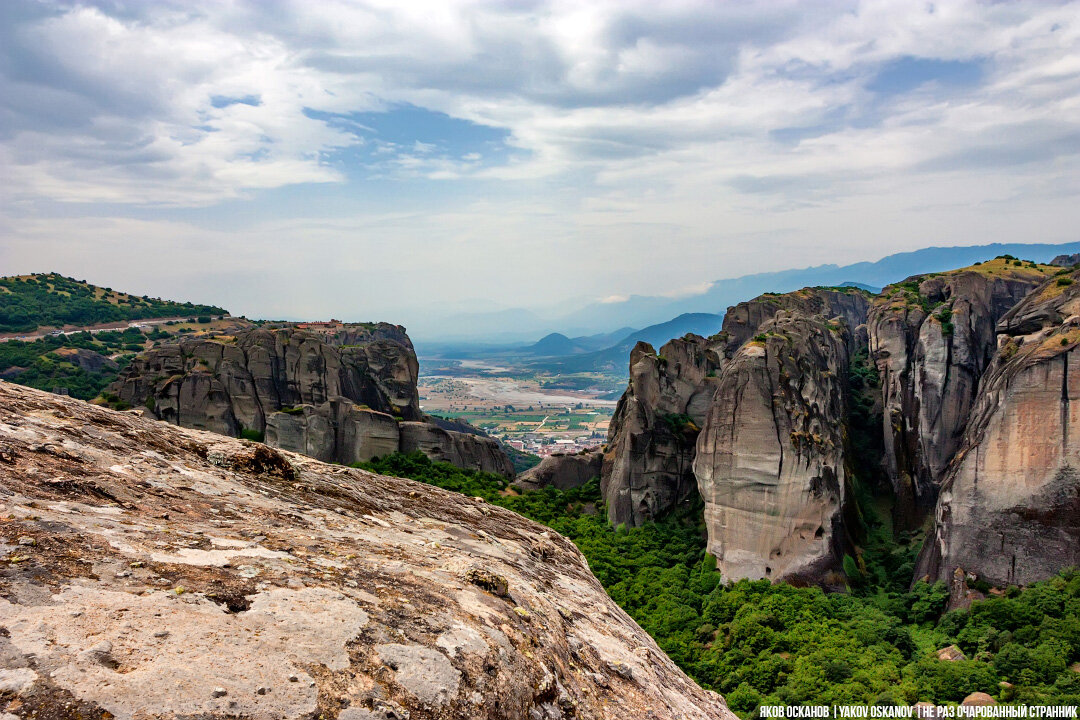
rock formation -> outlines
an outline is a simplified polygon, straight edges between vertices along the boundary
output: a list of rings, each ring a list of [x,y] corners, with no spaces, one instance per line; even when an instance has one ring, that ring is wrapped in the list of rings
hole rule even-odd
[[[295,410],[271,413],[267,419],[265,441],[271,446],[309,455],[323,461],[350,464],[397,452],[400,447],[399,423],[393,416],[357,405],[347,398],[337,397],[320,406],[304,405]]]
[[[122,402],[146,407],[158,418],[178,425],[236,436],[249,432],[264,436],[269,444],[329,461],[352,463],[399,450],[420,449],[433,458],[458,465],[513,476],[510,458],[491,439],[431,426],[420,410],[417,390],[418,364],[411,342],[402,327],[380,322],[372,325],[347,325],[335,333],[310,332],[289,327],[243,331],[235,335],[186,339],[154,348],[135,359],[110,389]],[[425,442],[399,442],[416,438],[421,431],[398,426],[413,423],[425,426]]]
[[[71,363],[90,373],[99,373],[103,371],[114,371],[118,370],[118,364],[113,360],[95,351],[83,348],[59,348],[51,352],[62,361]]]
[[[944,480],[935,509],[934,530],[923,548],[915,575],[947,580],[960,568],[998,586],[1029,583],[1049,577],[1065,566],[1080,564],[1080,359],[1076,351],[1080,338],[1080,271],[1049,280],[1000,319],[997,352],[981,383],[978,399],[971,413],[963,443]]]
[[[727,353],[729,357],[744,343],[757,333],[770,320],[781,312],[806,316],[841,317],[852,331],[866,321],[869,305],[869,295],[856,288],[811,288],[783,294],[768,293],[728,308],[720,335],[726,341]]]
[[[67,718],[213,717],[370,719],[375,718],[637,718],[734,719],[719,696],[696,687],[604,592],[575,547],[562,537],[501,508],[407,480],[377,476],[252,443],[170,425],[0,382],[0,551],[5,568],[0,577],[0,697],[21,716]]]
[[[602,487],[611,523],[635,526],[662,515],[690,496],[698,485],[693,473],[696,438],[711,408],[723,367],[740,347],[780,312],[809,316],[841,317],[852,330],[865,320],[868,304],[867,295],[858,289],[808,288],[783,295],[767,294],[727,309],[721,332],[709,340],[692,334],[665,344],[657,354],[649,344],[639,343],[632,351],[630,361],[630,383],[618,405],[610,425],[602,475]]]
[[[573,454],[557,454],[544,457],[538,465],[518,475],[513,484],[521,489],[535,490],[547,487],[553,487],[560,490],[569,490],[583,486],[590,480],[601,475],[603,460],[603,452],[595,450]]]
[[[692,472],[693,450],[697,432],[708,408],[714,374],[721,364],[720,356],[704,337],[689,335],[664,344],[658,356],[650,345],[638,342],[631,353],[629,386],[617,406],[609,427],[607,449],[603,458],[601,490],[606,501],[609,519],[615,525],[625,524],[632,527],[657,518],[691,495],[696,486]]]
[[[506,477],[513,477],[515,473],[512,462],[495,440],[475,434],[445,430],[433,423],[425,422],[404,422],[399,424],[400,430],[400,451],[405,453],[418,451],[437,461],[447,462],[462,468],[472,468],[500,474]]]
[[[708,547],[725,579],[802,579],[814,582],[829,582],[828,572],[838,570],[846,544],[843,518],[846,500],[845,438],[848,363],[853,346],[852,331],[843,319],[785,311],[775,314],[750,341],[742,346],[725,366],[716,387],[714,399],[697,442],[693,469],[705,506],[705,520],[709,535]]]
[[[871,354],[881,378],[885,451],[885,469],[895,492],[894,516],[898,529],[916,528],[933,504],[947,465],[959,448],[980,380],[995,351],[995,324],[1010,308],[1047,277],[1049,268],[1002,258],[957,271],[916,277],[888,287],[875,299],[867,323]]]

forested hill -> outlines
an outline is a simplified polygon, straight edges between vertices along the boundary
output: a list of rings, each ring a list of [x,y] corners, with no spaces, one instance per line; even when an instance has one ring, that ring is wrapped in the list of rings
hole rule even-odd
[[[42,327],[82,326],[142,319],[196,315],[226,315],[226,310],[218,307],[175,302],[136,296],[96,286],[53,273],[0,278],[0,332],[31,332]]]

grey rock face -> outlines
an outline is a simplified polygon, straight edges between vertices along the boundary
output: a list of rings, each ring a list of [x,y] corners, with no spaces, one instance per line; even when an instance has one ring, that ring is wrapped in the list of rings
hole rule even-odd
[[[1072,273],[1069,286],[1050,279],[1000,320],[998,350],[984,377],[961,447],[943,482],[934,513],[934,531],[920,554],[916,575],[948,580],[959,567],[998,586],[1028,583],[1047,578],[1063,567],[1080,563],[1080,358],[1077,354],[1080,332],[1080,273]]]
[[[761,328],[765,338],[744,344],[724,368],[697,444],[693,470],[704,501],[710,552],[717,557],[718,567],[726,579],[798,578],[813,582],[828,581],[827,574],[839,567],[845,543],[842,514],[847,500],[844,448],[848,362],[852,346],[852,335],[845,322],[783,311]]]
[[[233,336],[186,340],[154,349],[135,359],[110,390],[132,406],[148,406],[157,418],[176,424],[236,436],[245,430],[261,433],[270,445],[308,454],[321,460],[350,464],[401,450],[399,423],[428,421],[420,411],[417,389],[418,363],[410,340],[400,326],[381,324],[347,327],[330,335],[287,328],[249,330]],[[513,476],[511,461],[496,443],[484,437],[466,438],[456,432],[442,433],[422,444],[432,457],[458,465]]]
[[[419,422],[403,422],[399,424],[400,430],[400,451],[406,453],[418,451],[435,461],[447,462],[459,467],[496,473],[508,477],[514,477],[513,463],[494,439],[471,434],[445,430],[431,423]]]
[[[277,412],[270,415],[267,420],[265,441],[271,446],[309,455],[323,461],[347,464],[366,461],[395,452],[399,449],[399,434],[398,423],[392,416],[357,405],[343,398],[336,398],[317,408],[310,405],[301,406],[300,412]]]
[[[915,278],[887,288],[875,301],[867,322],[871,354],[881,377],[886,470],[896,494],[895,517],[897,528],[917,527],[933,503],[947,466],[960,446],[971,409],[975,402],[980,378],[988,366],[995,350],[995,322],[1045,278],[1046,272],[997,260],[972,268],[924,278]]]
[[[538,465],[518,475],[513,484],[518,487],[527,490],[535,490],[550,486],[560,490],[568,490],[580,487],[592,479],[600,476],[603,463],[603,454],[597,451],[587,453],[560,455],[551,455],[542,459]]]
[[[769,321],[781,312],[806,316],[841,317],[852,331],[866,320],[870,302],[867,294],[854,288],[850,289],[834,290],[822,288],[805,288],[798,291],[782,294],[768,293],[728,308],[720,334],[727,343],[727,356],[731,355]]]
[[[0,463],[0,506],[9,536],[35,539],[31,560],[5,568],[4,597],[0,598],[0,691],[8,708],[36,717],[195,718],[504,718],[514,720],[567,716],[600,720],[735,720],[721,697],[696,686],[606,594],[572,542],[514,513],[426,485],[322,463],[309,457],[151,420],[0,382],[0,419],[13,461]],[[501,595],[470,582],[468,572],[478,564],[507,585]],[[48,446],[68,449],[62,456],[34,449]],[[63,488],[44,481],[57,476],[69,480]]]
[[[630,385],[618,404],[610,426],[602,476],[602,488],[611,522],[635,526],[664,514],[692,495],[698,485],[693,473],[696,437],[711,409],[723,369],[734,353],[779,313],[842,318],[850,329],[864,322],[869,302],[866,294],[857,290],[833,290],[809,288],[782,295],[765,295],[729,308],[720,334],[708,339],[692,335],[670,341],[657,353],[645,343],[634,348],[630,360]]]
[[[704,337],[689,335],[667,342],[658,356],[650,345],[639,342],[630,355],[630,385],[618,404],[609,428],[607,449],[603,459],[601,489],[607,504],[609,520],[616,525],[624,523],[632,527],[654,519],[687,498],[695,489],[692,467],[694,442],[708,405],[712,385],[706,381],[721,366],[720,356]]]
[[[249,330],[234,336],[190,339],[153,349],[135,359],[112,388],[121,399],[139,407],[149,399],[174,398],[184,401],[174,409],[177,417],[158,416],[185,426],[241,427],[262,432],[266,414],[285,408],[303,405],[321,406],[333,398],[343,397],[378,411],[415,421],[421,417],[416,389],[418,365],[410,340],[398,326],[381,324],[368,328],[350,329],[332,337],[289,328]],[[217,381],[213,385],[200,381],[203,374]]]

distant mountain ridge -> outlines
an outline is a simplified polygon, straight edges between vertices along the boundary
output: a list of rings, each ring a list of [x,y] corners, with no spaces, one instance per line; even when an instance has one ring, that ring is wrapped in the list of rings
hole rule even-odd
[[[766,292],[784,293],[810,286],[834,286],[853,285],[875,290],[912,275],[943,271],[1006,254],[1046,263],[1057,256],[1080,252],[1080,241],[1060,244],[997,243],[971,246],[931,247],[889,255],[878,260],[845,265],[827,264],[812,267],[760,273],[716,281],[703,293],[676,299],[661,296],[633,295],[623,302],[595,302],[586,304],[569,314],[554,311],[511,309],[494,312],[463,313],[441,318],[430,316],[413,319],[409,324],[411,334],[424,340],[445,339],[480,341],[521,342],[555,332],[571,337],[607,331],[613,327],[625,326],[641,328],[659,324],[685,313],[722,313],[731,305]]]
[[[624,327],[612,332],[571,338],[561,333],[551,333],[546,336],[536,343],[525,348],[525,353],[541,357],[563,356],[605,349],[626,339],[628,336],[640,332],[631,327]],[[648,332],[648,328],[641,332]]]
[[[723,321],[723,315],[704,313],[686,313],[673,319],[638,330],[632,331],[610,346],[597,351],[538,361],[534,365],[539,368],[559,372],[588,372],[592,371],[617,372],[624,372],[627,359],[632,348],[639,342],[645,342],[658,347],[672,338],[692,334],[708,336],[720,331]]]

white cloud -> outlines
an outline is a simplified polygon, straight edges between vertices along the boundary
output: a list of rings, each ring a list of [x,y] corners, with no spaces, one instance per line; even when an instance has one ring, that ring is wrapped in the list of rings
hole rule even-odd
[[[615,298],[642,293],[675,295],[739,273],[872,256],[932,243],[1073,239],[1080,159],[1080,4],[941,2],[718,3],[539,0],[522,3],[258,0],[71,3],[18,0],[0,13],[0,140],[0,261],[56,258],[89,224],[100,242],[116,241],[136,223],[145,248],[130,255],[147,263],[211,235],[222,269],[250,267],[253,237],[264,237],[291,270],[311,274],[334,263],[343,249],[395,265],[406,263],[427,298],[452,296],[467,276],[507,302],[570,293]],[[510,153],[438,147],[428,138],[388,139],[365,127],[327,122],[319,117],[385,110],[403,103],[506,131]],[[972,69],[961,83],[931,77],[900,92],[874,92],[880,72],[914,58]],[[314,184],[339,200],[330,219],[281,193]],[[382,209],[365,200],[375,183],[397,183]],[[376,283],[352,289],[352,302],[368,303]],[[248,204],[230,213],[213,209],[238,197]],[[380,249],[385,245],[416,251],[405,260]],[[144,205],[181,213],[151,219]],[[180,264],[159,270],[194,282]],[[186,207],[205,208],[210,221],[181,212]],[[81,212],[108,222],[70,219]]]

